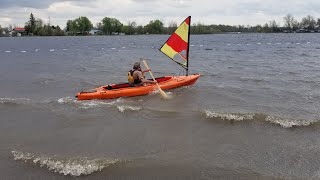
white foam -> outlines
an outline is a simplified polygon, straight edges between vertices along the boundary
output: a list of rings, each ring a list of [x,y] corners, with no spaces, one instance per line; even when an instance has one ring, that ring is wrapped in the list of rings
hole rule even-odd
[[[0,98],[0,104],[14,104],[25,103],[25,101],[30,101],[30,99],[24,98]]]
[[[204,45],[199,45],[201,47]]]
[[[138,107],[126,105],[122,106],[117,106],[117,107],[120,112],[123,112],[127,110],[136,111],[143,109],[140,107]]]
[[[51,49],[48,51],[52,52],[56,50],[55,49]]]
[[[65,175],[77,176],[84,175],[88,175],[92,173],[97,171],[101,171],[102,169],[114,164],[118,162],[120,162],[120,160],[116,159],[112,160],[104,159],[96,159],[80,158],[60,159],[55,156],[38,155],[31,153],[15,151],[12,151],[13,156],[15,161],[16,160],[21,160],[27,162],[31,162],[35,164],[39,164],[41,168],[42,167],[46,167],[51,171],[59,173]]]
[[[36,53],[37,52],[41,49],[35,49]]]
[[[117,48],[111,48],[109,49],[115,50]]]
[[[261,45],[261,43],[256,43],[259,45]]]
[[[312,42],[307,42],[307,44],[310,44]]]
[[[190,45],[192,47],[195,45]]]
[[[227,44],[229,46],[232,44]]]
[[[67,51],[69,49],[62,49],[63,51]]]
[[[269,45],[271,45],[271,43],[266,43]]]
[[[105,48],[100,48],[103,50]]]
[[[290,128],[294,126],[308,126],[318,121],[316,120],[297,120],[285,118],[283,118],[272,116],[267,116],[266,121],[276,124],[277,124],[285,128]]]
[[[300,45],[302,43],[297,43],[295,44]]]
[[[27,51],[22,50],[24,51],[20,51],[20,52],[25,53]]]
[[[127,47],[122,47],[124,49]]]
[[[281,45],[283,43],[278,43],[276,44]]]
[[[232,120],[239,121],[248,120],[252,120],[254,115],[255,114],[247,113],[249,114],[233,113],[223,113],[215,112],[207,110],[205,112],[207,118],[221,118],[223,120]]]
[[[245,45],[250,46],[252,44],[247,44]]]
[[[5,51],[6,53],[10,53],[12,51]]]

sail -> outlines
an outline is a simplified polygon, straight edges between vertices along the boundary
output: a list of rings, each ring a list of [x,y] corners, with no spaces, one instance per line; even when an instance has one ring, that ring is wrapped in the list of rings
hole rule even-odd
[[[160,49],[161,53],[162,52],[174,61],[183,67],[187,70],[188,70],[189,49],[189,45],[190,29],[191,15],[184,20],[176,30],[163,45]]]

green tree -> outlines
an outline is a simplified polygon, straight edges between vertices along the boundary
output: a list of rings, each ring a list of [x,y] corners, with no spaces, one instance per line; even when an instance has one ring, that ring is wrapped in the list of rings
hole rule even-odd
[[[320,18],[318,18],[317,21],[317,25],[320,26]]]
[[[101,29],[105,34],[109,35],[114,32],[118,32],[117,33],[121,32],[121,30],[123,25],[118,19],[106,17],[102,20],[102,29]]]
[[[163,23],[159,20],[153,20],[155,21],[150,21],[149,24],[148,23],[145,27],[146,32],[152,34],[162,34],[164,30]]]
[[[90,20],[86,17],[80,16],[82,17],[77,18],[75,21],[77,26],[77,30],[83,34],[86,32],[90,31],[93,27],[93,26]]]
[[[33,34],[35,32],[36,26],[36,21],[34,16],[32,12],[30,15],[29,21],[26,23],[25,28],[28,34]]]

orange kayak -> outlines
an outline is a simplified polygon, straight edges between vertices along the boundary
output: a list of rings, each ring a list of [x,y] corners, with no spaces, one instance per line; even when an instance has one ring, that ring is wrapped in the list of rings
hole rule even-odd
[[[114,84],[102,86],[94,89],[90,91],[85,91],[77,93],[76,98],[79,100],[103,99],[109,99],[123,97],[127,97],[145,95],[150,93],[158,89],[156,85],[157,84],[148,84],[145,86],[131,86],[131,85],[127,83],[123,83],[121,84]],[[200,76],[200,74],[192,74],[194,75],[182,76],[167,76],[156,78],[161,89],[166,90],[194,84]]]

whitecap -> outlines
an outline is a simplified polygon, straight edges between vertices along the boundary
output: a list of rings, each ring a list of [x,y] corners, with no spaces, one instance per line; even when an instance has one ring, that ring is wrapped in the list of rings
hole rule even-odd
[[[121,112],[123,112],[127,110],[136,111],[143,109],[141,107],[133,106],[125,105],[121,105],[123,106],[117,106],[118,110]]]
[[[35,164],[40,165],[40,167],[45,167],[49,170],[60,174],[73,176],[88,175],[94,172],[99,171],[100,171],[105,168],[116,163],[121,162],[120,160],[116,159],[99,159],[101,158],[91,159],[78,157],[74,158],[59,158],[56,156],[39,155],[32,153],[16,151],[11,152],[14,158],[14,160],[20,160],[26,162],[31,162]]]
[[[245,114],[237,113],[225,113],[215,112],[207,110],[205,112],[206,117],[209,118],[219,118],[223,120],[233,120],[238,121],[249,120],[253,120],[253,118],[254,114],[250,113]]]
[[[10,53],[12,51],[5,51],[6,53]]]
[[[316,120],[297,120],[285,118],[278,117],[272,116],[267,116],[266,121],[279,125],[285,128],[290,128],[294,126],[308,126],[316,122],[319,122]]]
[[[30,101],[30,99],[24,98],[0,98],[0,104],[22,104],[27,102],[25,101]]]
[[[56,50],[55,49],[51,49],[48,51],[52,52]]]
[[[25,53],[27,51],[22,50],[24,51],[20,51],[21,53]]]

